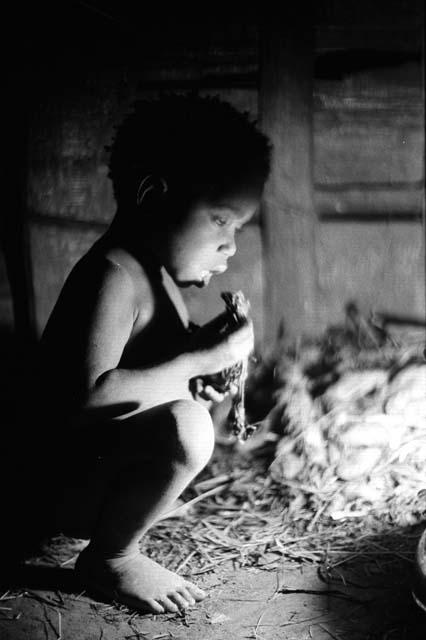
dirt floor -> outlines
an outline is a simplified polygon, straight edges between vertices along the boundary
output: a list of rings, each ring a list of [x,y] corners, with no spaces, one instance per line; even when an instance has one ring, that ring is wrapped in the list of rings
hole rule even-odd
[[[192,578],[209,591],[207,599],[183,615],[140,615],[90,597],[74,579],[72,565],[76,549],[71,539],[68,547],[62,543],[55,567],[54,550],[48,564],[43,564],[36,559],[9,577],[3,576],[0,603],[0,640],[158,640],[162,639],[199,640],[253,639],[258,640],[330,640],[423,640],[426,636],[426,616],[414,603],[410,591],[411,565],[401,558],[400,563],[393,558],[387,565],[373,557],[361,565],[353,564],[326,576],[319,566],[295,563],[282,558],[278,564],[233,568],[231,562]]]
[[[82,542],[65,538],[53,539],[40,555],[16,569],[0,572],[0,640],[291,640],[426,640],[426,615],[414,602],[411,592],[415,546],[424,525],[389,528],[380,518],[367,523],[366,518],[334,524],[304,499],[302,507],[296,499],[289,505],[283,501],[287,494],[268,482],[264,464],[256,474],[254,462],[247,459],[239,470],[235,460],[222,451],[218,459],[221,463],[201,477],[195,490],[187,494],[189,499],[213,486],[213,494],[201,501],[189,515],[160,522],[150,533],[143,549],[166,566],[197,582],[208,591],[207,599],[183,615],[141,615],[107,602],[100,601],[76,581],[72,567]],[[49,487],[22,481],[23,464],[18,455],[12,460],[8,451],[20,451],[21,432],[8,446],[5,429],[2,442],[1,487],[3,524],[0,528],[0,550],[6,558],[10,553],[9,542],[3,542],[1,535],[17,513],[23,522],[21,537],[31,537],[27,529],[31,517],[20,501],[23,494],[32,504],[33,520],[41,517],[41,506],[49,500]],[[9,401],[5,405],[6,414],[19,404],[8,390],[9,378],[2,383]],[[225,475],[223,487],[208,483]],[[16,491],[17,480],[21,478],[22,492]]]

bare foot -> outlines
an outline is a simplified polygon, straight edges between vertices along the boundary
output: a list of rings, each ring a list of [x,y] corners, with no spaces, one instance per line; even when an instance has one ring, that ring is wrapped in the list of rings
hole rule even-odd
[[[108,560],[98,556],[89,549],[81,553],[76,563],[76,570],[84,584],[105,596],[138,610],[148,611],[154,613],[177,612],[188,607],[205,598],[207,594],[195,585],[176,574],[164,568],[139,552],[122,557]]]

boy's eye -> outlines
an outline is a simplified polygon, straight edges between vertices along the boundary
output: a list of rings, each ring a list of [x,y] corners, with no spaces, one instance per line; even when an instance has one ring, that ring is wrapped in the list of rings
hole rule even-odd
[[[219,226],[225,226],[227,222],[226,218],[218,216],[214,216],[213,219],[216,225],[217,224]]]

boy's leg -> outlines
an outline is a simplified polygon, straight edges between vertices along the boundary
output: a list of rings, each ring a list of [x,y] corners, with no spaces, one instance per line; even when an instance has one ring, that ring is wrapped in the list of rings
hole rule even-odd
[[[105,594],[132,607],[158,612],[175,611],[203,598],[205,594],[194,585],[140,554],[138,546],[139,540],[161,514],[168,510],[189,483],[207,463],[212,453],[214,442],[213,426],[208,411],[197,402],[190,400],[181,400],[163,405],[116,423],[117,445],[113,455],[102,462],[107,481],[105,498],[89,546],[82,553],[77,563],[77,569],[84,580]]]

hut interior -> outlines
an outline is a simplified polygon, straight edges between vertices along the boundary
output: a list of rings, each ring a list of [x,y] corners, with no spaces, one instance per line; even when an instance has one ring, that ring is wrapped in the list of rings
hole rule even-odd
[[[426,614],[413,595],[419,539],[426,525],[426,380],[424,3],[399,0],[324,0],[274,8],[150,7],[112,0],[87,0],[8,8],[3,24],[9,35],[5,58],[6,88],[3,139],[6,146],[0,240],[0,342],[3,407],[2,483],[4,527],[0,540],[5,561],[27,545],[30,551],[1,576],[0,636],[5,640],[72,639],[220,639],[413,640],[425,638]],[[84,591],[72,575],[75,559],[89,541],[58,534],[32,548],[32,530],[42,504],[49,504],[51,488],[27,478],[19,448],[39,424],[21,424],[17,417],[26,401],[21,379],[31,377],[32,356],[63,284],[73,265],[107,229],[116,208],[107,168],[108,149],[115,128],[135,100],[188,92],[203,96],[216,96],[248,114],[273,141],[273,162],[259,211],[238,237],[238,250],[227,271],[202,290],[192,287],[183,292],[192,320],[201,326],[224,308],[221,292],[244,292],[255,328],[255,350],[243,382],[246,418],[254,433],[246,441],[231,432],[228,419],[232,398],[211,409],[217,442],[209,464],[186,489],[176,510],[166,514],[141,542],[141,550],[170,569],[201,583],[209,595],[200,605],[178,614],[144,615]],[[58,440],[65,451],[73,436],[58,425]]]

